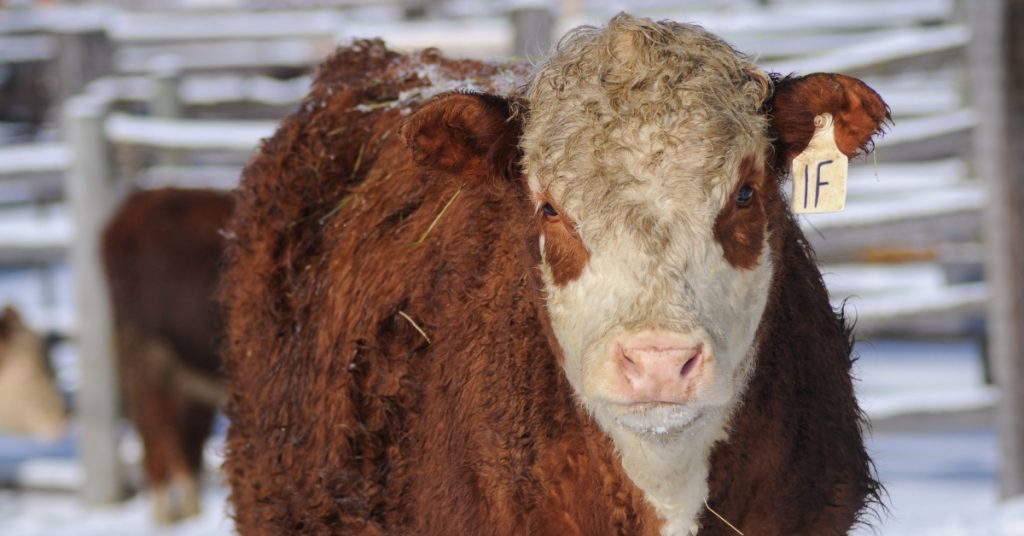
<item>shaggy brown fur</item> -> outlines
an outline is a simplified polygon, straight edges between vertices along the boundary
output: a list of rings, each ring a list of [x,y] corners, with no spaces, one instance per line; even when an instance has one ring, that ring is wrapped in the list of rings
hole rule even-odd
[[[142,440],[145,452],[144,468],[156,505],[156,517],[164,522],[197,512],[195,486],[202,459],[202,450],[217,408],[221,361],[218,347],[219,320],[214,300],[219,262],[224,246],[219,233],[232,209],[231,196],[214,191],[165,189],[138,192],[128,197],[110,222],[104,234],[103,251],[116,325],[121,384],[129,414]],[[174,505],[167,488],[175,484],[182,486],[181,504]]]
[[[556,357],[540,289],[538,233],[543,223],[518,172],[515,142],[521,126],[515,103],[491,96],[457,95],[423,103],[396,100],[401,92],[424,85],[424,66],[448,79],[464,77],[480,85],[502,76],[496,66],[447,60],[433,52],[401,57],[374,40],[342,50],[325,62],[302,109],[287,120],[246,170],[230,225],[229,263],[222,297],[227,316],[230,431],[226,464],[238,529],[241,534],[658,534],[661,522],[625,474],[610,441],[577,403]],[[860,416],[851,390],[849,332],[832,310],[812,256],[775,183],[765,180],[758,209],[767,222],[776,270],[768,308],[759,331],[760,352],[752,382],[734,421],[735,433],[714,452],[709,503],[748,534],[837,534],[846,531],[876,489],[860,434]],[[727,534],[730,529],[705,513],[701,534]],[[785,171],[776,163],[762,175],[778,182]],[[417,110],[402,130],[404,110]],[[777,155],[791,149],[780,136]]]

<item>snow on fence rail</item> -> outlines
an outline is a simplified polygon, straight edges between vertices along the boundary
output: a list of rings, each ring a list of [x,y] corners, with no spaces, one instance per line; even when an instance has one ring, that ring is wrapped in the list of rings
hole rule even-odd
[[[109,141],[115,143],[134,144],[166,149],[250,151],[258,147],[260,140],[273,134],[277,126],[277,121],[232,121],[176,119],[132,115],[124,113],[113,113],[105,121],[105,132]]]
[[[882,28],[907,27],[944,22],[954,17],[955,0],[903,0],[896,2],[881,0],[862,0],[854,2],[835,0],[823,1],[760,3],[755,9],[752,2],[745,5],[728,5],[725,9],[705,6],[695,10],[690,6],[666,3],[644,3],[629,10],[633,13],[658,19],[668,19],[697,23],[729,40],[744,36],[797,35],[809,32],[852,32]],[[561,21],[557,28],[560,34],[580,24],[602,24],[619,9],[615,3],[607,3],[605,7],[585,14],[571,13]]]
[[[962,92],[963,80],[955,70],[946,69],[927,73],[914,72],[909,74],[902,73],[888,76],[863,76],[866,83],[884,97],[894,117],[900,123],[901,131],[903,126],[902,119],[909,117],[935,115],[962,108],[966,105],[965,98]]]
[[[254,31],[233,39],[216,35],[211,24],[197,40],[188,40],[178,36],[162,41],[120,42],[115,58],[115,70],[124,73],[146,72],[154,58],[166,55],[176,56],[185,70],[210,70],[228,68],[248,68],[266,66],[308,66],[316,64],[339,44],[345,44],[356,38],[382,38],[394,50],[410,50],[435,47],[452,54],[473,57],[490,57],[529,53],[536,54],[544,53],[553,36],[547,35],[526,38],[535,44],[517,42],[514,16],[447,20],[411,21],[372,21],[346,22],[334,16],[328,19],[339,22],[329,24],[329,31],[325,31],[323,21],[313,25],[312,30],[290,32],[272,31],[259,35]],[[229,24],[228,35],[233,33]]]
[[[882,0],[850,2],[833,0],[826,2],[811,2],[801,5],[785,2],[767,6],[762,9],[739,12],[724,10],[702,13],[675,13],[675,19],[698,21],[709,30],[727,37],[741,33],[799,33],[809,31],[851,31],[889,27],[905,27],[947,21],[953,16],[954,4],[953,0],[905,0],[894,2]]]
[[[846,229],[864,227],[897,221],[927,218],[962,212],[980,212],[986,202],[986,193],[981,182],[974,180],[966,180],[958,184],[935,190],[919,190],[907,192],[902,195],[890,195],[883,199],[867,200],[860,200],[856,203],[848,205],[843,212],[815,215],[813,219],[813,227],[819,230],[834,228]]]
[[[26,36],[0,36],[0,64],[48,61],[57,55],[57,41],[54,37],[46,35],[30,35]]]
[[[44,143],[23,144],[0,146],[0,175],[9,175],[54,172],[62,172],[67,169],[70,162],[70,154],[65,143],[51,142]]]
[[[112,38],[119,41],[146,42],[177,41],[242,40],[270,39],[303,36],[311,37],[332,35],[344,23],[345,17],[343,12],[336,10],[311,10],[307,11],[275,10],[274,11],[213,13],[201,11],[149,13],[136,13],[122,12],[113,17],[107,25],[107,30]]]
[[[857,331],[861,334],[887,334],[912,331],[925,332],[936,331],[929,326],[914,326],[923,318],[935,323],[942,319],[952,319],[952,324],[963,324],[966,318],[972,316],[981,317],[991,294],[986,282],[967,282],[945,285],[939,288],[913,289],[871,296],[855,297],[848,304],[855,314]],[[941,323],[941,331],[951,332],[956,331],[962,332],[970,331],[962,326],[953,326],[949,323]]]
[[[298,102],[307,94],[313,77],[305,75],[282,80],[262,75],[215,74],[198,74],[170,75],[178,78],[177,98],[183,106],[206,106],[230,103],[248,103],[272,106],[290,105]],[[111,101],[131,101],[144,102],[153,98],[160,80],[153,76],[134,75],[122,75],[101,78],[92,82],[87,89],[89,93],[101,95]]]
[[[898,128],[893,129],[878,141],[877,146],[883,148],[927,140],[958,133],[967,133],[977,125],[977,116],[974,110],[967,108],[901,121]]]
[[[0,11],[0,34],[45,33],[57,33],[71,29],[101,29],[110,18],[113,12],[110,8],[98,6],[79,6],[63,5],[59,7],[51,7],[43,9],[7,9]]]
[[[832,49],[804,58],[774,62],[768,66],[776,72],[785,73],[839,72],[852,73],[907,59],[962,49],[970,42],[970,31],[966,26],[953,24],[936,27],[914,28],[906,28],[890,31],[874,39]]]
[[[288,38],[268,41],[259,40],[208,42],[180,42],[140,47],[119,47],[114,56],[115,71],[123,73],[135,73],[148,72],[154,59],[170,55],[179,59],[183,68],[190,70],[213,70],[231,68],[253,68],[273,66],[306,67],[315,64],[334,48],[334,38],[327,38],[317,41],[299,38]]]

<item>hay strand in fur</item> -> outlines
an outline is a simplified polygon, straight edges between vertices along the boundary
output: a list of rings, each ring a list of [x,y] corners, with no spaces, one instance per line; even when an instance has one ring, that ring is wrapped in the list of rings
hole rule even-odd
[[[744,533],[727,520],[721,515],[710,507],[705,497],[704,502],[706,509],[719,519],[730,528],[734,531],[741,536],[744,536]]]
[[[360,146],[357,154],[354,165],[353,164],[352,177],[356,176],[362,162],[363,157],[365,148],[367,147],[365,143]]]
[[[318,222],[321,226],[323,225],[340,211],[351,202],[352,197],[351,195],[344,198],[336,205],[329,211],[320,218]]]
[[[459,195],[463,189],[460,187],[447,202],[418,240],[410,244],[410,246],[418,245],[424,242],[427,237],[435,227],[441,218]]]
[[[431,340],[423,329],[407,314],[403,311],[399,310],[398,313],[400,315],[408,321],[412,326],[425,340],[429,344],[431,344]]]

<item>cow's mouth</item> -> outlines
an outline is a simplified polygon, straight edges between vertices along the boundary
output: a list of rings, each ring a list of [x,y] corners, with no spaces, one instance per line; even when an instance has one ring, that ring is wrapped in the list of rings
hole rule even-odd
[[[691,404],[683,404],[660,402],[644,402],[629,404],[613,404],[612,410],[617,423],[625,429],[642,436],[664,436],[678,434],[695,425],[703,416],[702,409]]]

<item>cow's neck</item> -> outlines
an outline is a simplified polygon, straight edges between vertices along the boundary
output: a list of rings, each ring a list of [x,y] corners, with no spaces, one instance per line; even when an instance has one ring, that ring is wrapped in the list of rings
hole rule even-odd
[[[633,433],[612,427],[610,434],[621,456],[623,469],[633,482],[644,494],[647,501],[664,521],[661,530],[662,536],[685,536],[694,532],[708,492],[707,480],[710,468],[709,458],[713,444],[726,438],[725,426],[727,418],[725,411],[711,415],[705,415],[700,423],[682,436],[664,440],[642,439]]]

